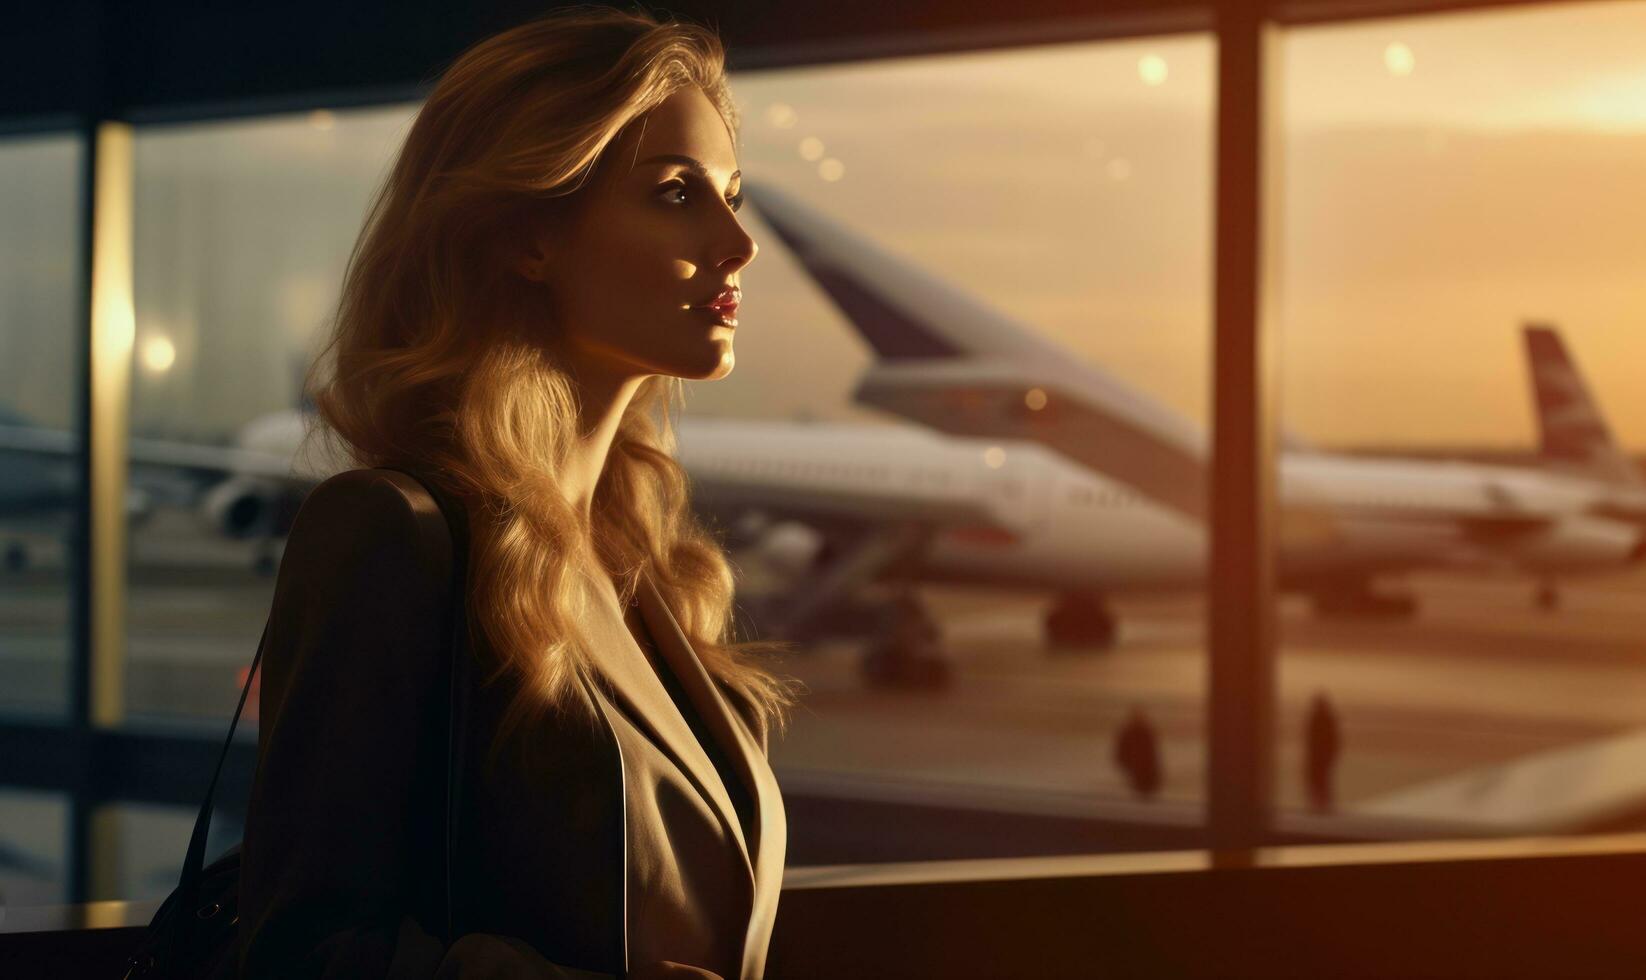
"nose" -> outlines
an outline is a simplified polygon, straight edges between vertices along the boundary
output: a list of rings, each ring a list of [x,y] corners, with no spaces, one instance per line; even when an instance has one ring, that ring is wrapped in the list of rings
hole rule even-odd
[[[731,232],[728,242],[722,246],[722,258],[717,264],[717,269],[723,273],[734,272],[743,268],[753,261],[759,250],[758,245],[742,226],[734,215],[731,219]]]
[[[747,266],[754,258],[758,251],[758,246],[753,239],[744,236],[745,244],[740,244],[736,248],[728,250],[719,265],[719,269],[723,273],[735,272]]]

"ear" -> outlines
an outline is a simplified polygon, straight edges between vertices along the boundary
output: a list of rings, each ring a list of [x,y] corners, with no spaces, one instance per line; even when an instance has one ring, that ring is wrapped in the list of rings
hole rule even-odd
[[[516,251],[514,259],[514,270],[523,278],[536,282],[543,282],[547,278],[548,272],[555,260],[553,249],[544,238],[528,239],[525,247]]]
[[[526,204],[501,230],[506,241],[507,261],[514,272],[523,278],[535,282],[546,282],[554,267],[563,260],[562,248],[564,221],[563,207],[556,201]]]

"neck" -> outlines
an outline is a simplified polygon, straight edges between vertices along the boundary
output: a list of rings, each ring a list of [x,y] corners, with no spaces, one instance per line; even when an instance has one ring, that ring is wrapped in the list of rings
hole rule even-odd
[[[592,510],[592,498],[626,409],[646,376],[587,373],[575,375],[580,409],[578,439],[568,458],[563,483],[567,499],[588,520]]]

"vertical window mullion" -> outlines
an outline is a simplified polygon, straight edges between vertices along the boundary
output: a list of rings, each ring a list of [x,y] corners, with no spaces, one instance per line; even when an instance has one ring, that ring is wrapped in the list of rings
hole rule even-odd
[[[1262,251],[1262,197],[1266,52],[1270,49],[1262,0],[1227,0],[1216,7],[1217,67],[1212,425],[1208,624],[1207,827],[1212,848],[1223,850],[1261,845],[1271,824],[1273,774],[1275,647],[1271,529],[1274,480],[1267,335],[1260,320]]]
[[[107,894],[110,888],[97,878],[115,871],[109,863],[96,858],[107,849],[111,828],[102,811],[101,791],[85,775],[100,772],[99,760],[89,757],[100,743],[90,736],[95,730],[117,726],[124,720],[128,431],[133,345],[135,335],[133,257],[134,157],[131,125],[93,117],[84,128],[87,160],[83,180],[82,296],[85,332],[78,448],[82,494],[73,546],[76,632],[70,681],[70,724],[80,735],[82,776],[74,780],[70,805],[68,902],[79,903]]]

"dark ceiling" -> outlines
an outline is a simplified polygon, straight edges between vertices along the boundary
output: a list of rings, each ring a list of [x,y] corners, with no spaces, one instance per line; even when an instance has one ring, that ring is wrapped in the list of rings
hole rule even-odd
[[[278,3],[145,2],[141,0],[55,0],[8,13],[0,19],[0,130],[14,132],[74,125],[77,120],[113,118],[135,121],[200,118],[403,100],[414,97],[470,43],[562,4],[538,0],[372,0],[368,2],[288,0]],[[749,69],[1024,44],[1210,29],[1217,10],[1260,0],[900,0],[683,0],[644,6],[715,27],[726,42],[731,68]],[[1275,18],[1292,23],[1498,4],[1506,0],[1278,0],[1269,5]]]

